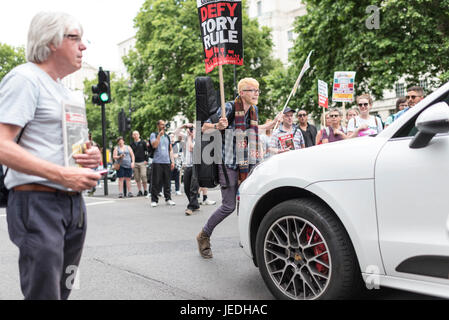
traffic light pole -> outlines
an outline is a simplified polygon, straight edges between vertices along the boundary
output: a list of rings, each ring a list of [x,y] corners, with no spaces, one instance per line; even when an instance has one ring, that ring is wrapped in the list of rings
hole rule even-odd
[[[102,142],[103,148],[102,153],[103,161],[103,165],[105,169],[109,170],[107,160],[106,150],[107,146],[106,131],[106,120],[105,107],[105,103],[101,103],[102,121]],[[104,195],[107,196],[108,194],[108,178],[107,173],[104,179]]]

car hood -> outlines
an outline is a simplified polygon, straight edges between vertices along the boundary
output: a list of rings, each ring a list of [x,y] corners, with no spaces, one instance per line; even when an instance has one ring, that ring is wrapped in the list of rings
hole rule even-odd
[[[374,179],[374,166],[377,154],[387,139],[379,137],[361,137],[307,148],[288,152],[273,156],[256,167],[248,178],[240,187],[240,193],[253,194],[261,194],[278,187],[291,186],[295,186],[304,188],[313,183],[321,181],[351,180],[358,179]]]

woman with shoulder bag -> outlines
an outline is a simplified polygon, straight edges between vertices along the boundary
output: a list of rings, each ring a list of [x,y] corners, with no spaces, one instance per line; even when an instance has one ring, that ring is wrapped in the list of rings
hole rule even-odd
[[[117,137],[117,144],[118,144],[114,150],[113,155],[114,160],[119,163],[120,167],[117,172],[117,176],[119,180],[119,198],[123,198],[123,192],[122,194],[123,186],[123,181],[126,181],[128,193],[128,197],[133,197],[131,190],[131,179],[135,162],[134,154],[132,150],[129,146],[125,145],[123,137]]]

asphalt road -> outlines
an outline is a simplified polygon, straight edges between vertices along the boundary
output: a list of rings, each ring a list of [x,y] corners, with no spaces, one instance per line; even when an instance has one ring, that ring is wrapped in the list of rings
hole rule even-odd
[[[237,217],[235,213],[223,221],[216,229],[211,239],[214,259],[206,260],[200,257],[197,249],[196,236],[216,206],[202,206],[200,211],[191,216],[185,216],[184,211],[187,201],[185,195],[172,197],[177,206],[168,207],[162,199],[157,208],[150,208],[150,201],[142,197],[117,199],[117,184],[109,184],[110,197],[103,197],[103,189],[98,189],[97,194],[92,197],[85,197],[88,208],[88,231],[79,272],[79,281],[70,298],[74,300],[94,299],[119,300],[137,299],[166,300],[270,300],[274,298],[265,286],[257,269],[239,246],[239,238],[237,226]],[[0,210],[0,300],[21,299],[18,269],[18,249],[9,241],[4,208]],[[389,289],[381,289],[369,294],[369,299],[429,299],[430,297]],[[220,203],[220,190],[209,190],[209,198]]]

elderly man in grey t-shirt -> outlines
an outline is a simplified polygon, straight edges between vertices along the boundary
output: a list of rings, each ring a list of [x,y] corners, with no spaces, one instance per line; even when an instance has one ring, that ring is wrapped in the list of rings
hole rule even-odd
[[[94,187],[102,176],[91,169],[99,166],[101,159],[100,153],[97,147],[90,148],[83,154],[74,156],[77,163],[83,167],[64,167],[64,151],[62,125],[62,102],[72,102],[77,99],[59,80],[81,68],[82,60],[82,53],[86,48],[82,41],[83,30],[78,21],[66,13],[42,12],[33,17],[28,34],[27,57],[28,63],[17,67],[5,76],[0,84],[0,163],[9,168],[5,181],[6,186],[10,190],[8,199],[7,216],[9,236],[19,249],[19,266],[21,286],[25,299],[67,299],[71,291],[76,270],[80,260],[86,229],[86,211],[85,204],[80,192]],[[17,145],[15,138],[21,133],[21,139]]]

